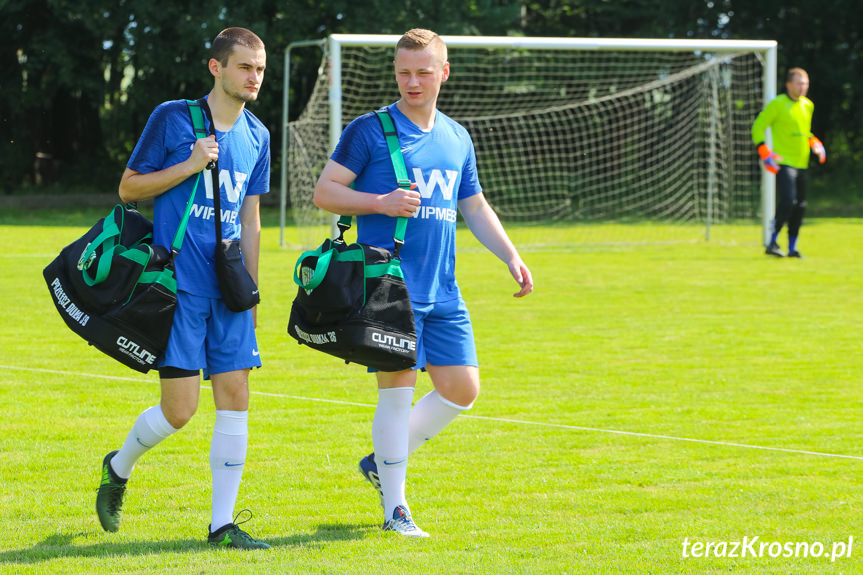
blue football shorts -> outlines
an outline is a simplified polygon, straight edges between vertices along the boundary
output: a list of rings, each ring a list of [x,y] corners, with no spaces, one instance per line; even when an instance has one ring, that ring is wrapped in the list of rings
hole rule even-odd
[[[414,369],[424,369],[427,363],[437,366],[478,366],[478,362],[476,348],[470,315],[463,299],[460,295],[458,298],[443,302],[431,303],[422,303],[412,302],[418,341],[417,348],[417,363]]]
[[[178,290],[176,308],[167,349],[159,363],[159,367],[169,366],[192,371],[203,369],[205,378],[214,373],[221,373],[258,367],[262,365],[258,349],[251,311],[236,313],[229,310],[221,299],[198,296]]]

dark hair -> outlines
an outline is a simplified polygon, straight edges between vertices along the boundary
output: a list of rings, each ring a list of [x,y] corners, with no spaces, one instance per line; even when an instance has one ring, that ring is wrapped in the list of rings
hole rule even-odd
[[[226,65],[230,56],[233,52],[236,45],[240,45],[253,50],[260,50],[265,48],[264,43],[257,35],[248,29],[237,27],[232,27],[224,30],[218,34],[212,43],[210,54],[211,58],[218,60],[223,66]]]

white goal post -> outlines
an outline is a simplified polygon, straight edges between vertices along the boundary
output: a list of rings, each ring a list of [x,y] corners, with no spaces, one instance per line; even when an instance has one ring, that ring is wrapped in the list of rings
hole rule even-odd
[[[709,240],[711,223],[761,217],[762,243],[768,243],[774,208],[774,181],[759,165],[748,133],[757,112],[776,95],[777,47],[776,41],[442,36],[448,47],[453,73],[440,92],[439,109],[469,129],[477,150],[479,175],[488,199],[503,220],[530,223],[555,221],[580,222],[669,222],[698,227]],[[333,34],[325,39],[291,43],[285,51],[280,191],[280,243],[284,246],[288,196],[297,227],[317,226],[316,236],[300,239],[305,244],[320,242],[320,225],[331,220],[311,203],[314,184],[347,123],[358,116],[399,99],[391,65],[398,35]],[[317,47],[324,53],[312,95],[297,120],[289,121],[292,102],[290,96],[291,60],[298,48]]]

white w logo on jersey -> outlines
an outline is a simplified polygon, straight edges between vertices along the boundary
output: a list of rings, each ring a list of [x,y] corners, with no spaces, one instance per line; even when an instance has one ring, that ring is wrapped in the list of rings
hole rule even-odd
[[[457,171],[449,170],[445,170],[446,179],[439,168],[432,170],[430,176],[427,181],[423,175],[422,171],[418,168],[413,168],[414,177],[422,198],[431,198],[435,187],[439,186],[443,194],[445,200],[449,201],[452,197],[455,183],[459,174]]]
[[[240,194],[243,186],[248,176],[247,174],[239,172],[234,172],[234,176],[236,180],[236,187],[231,179],[229,170],[220,170],[219,177],[219,186],[225,189],[228,201],[235,203],[239,201]],[[207,199],[213,199],[212,178],[208,173],[202,174],[205,184]]]

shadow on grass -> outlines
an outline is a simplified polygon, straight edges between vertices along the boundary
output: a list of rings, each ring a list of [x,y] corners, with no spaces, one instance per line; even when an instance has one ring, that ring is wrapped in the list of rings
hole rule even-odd
[[[149,555],[163,553],[190,553],[211,552],[215,553],[223,551],[209,546],[204,539],[183,539],[179,540],[100,543],[89,545],[77,545],[70,543],[76,538],[86,536],[87,532],[53,534],[29,548],[0,552],[0,564],[6,563],[33,564],[68,557],[86,558],[91,557],[106,557],[120,555]],[[260,539],[276,549],[280,547],[307,547],[322,546],[326,543],[362,539],[370,530],[375,530],[376,526],[365,525],[323,524],[318,526],[314,533]]]

